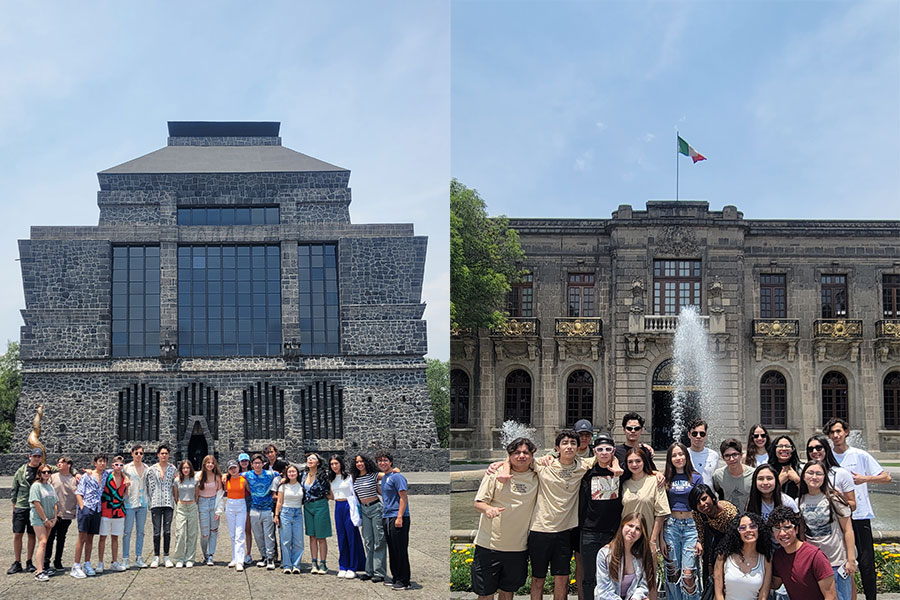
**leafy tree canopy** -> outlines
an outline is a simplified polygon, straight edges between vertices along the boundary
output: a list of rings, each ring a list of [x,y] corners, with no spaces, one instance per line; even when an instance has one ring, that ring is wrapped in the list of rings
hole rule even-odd
[[[427,359],[426,377],[432,404],[439,439],[442,448],[449,448],[449,390],[450,386],[449,375],[449,362],[433,359]]]
[[[508,220],[503,216],[488,219],[486,212],[486,204],[476,191],[453,179],[451,185],[450,230],[451,270],[451,328],[464,328],[495,327],[505,324],[505,316],[501,309],[504,305],[505,295],[510,288],[509,282],[516,280],[522,272],[516,266],[524,257],[516,231],[508,227]]]
[[[0,356],[0,452],[8,452],[11,444],[16,409],[21,388],[21,364],[19,358],[19,343],[9,341],[6,353]]]

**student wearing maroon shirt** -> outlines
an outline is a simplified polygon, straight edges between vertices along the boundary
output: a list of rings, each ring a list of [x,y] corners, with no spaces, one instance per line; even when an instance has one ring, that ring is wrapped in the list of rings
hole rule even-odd
[[[822,551],[810,543],[806,543],[802,517],[787,506],[779,506],[769,515],[768,524],[781,547],[775,551],[772,561],[772,589],[777,589],[783,583],[790,597],[795,599],[810,600],[837,600],[834,576],[829,560]]]

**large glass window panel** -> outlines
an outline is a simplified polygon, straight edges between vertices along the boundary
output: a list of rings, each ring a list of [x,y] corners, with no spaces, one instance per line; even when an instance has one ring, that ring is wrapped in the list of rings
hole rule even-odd
[[[179,248],[179,257],[183,254],[190,256],[190,262],[179,262],[179,279],[192,279],[191,285],[185,288],[179,287],[179,307],[188,306],[192,318],[179,320],[179,340],[186,339],[188,343],[180,342],[179,353],[184,356],[276,355],[281,353],[281,315],[280,246],[192,246]],[[267,322],[277,322],[277,337],[268,326]],[[221,214],[228,210],[223,208]]]
[[[158,356],[159,352],[159,248],[147,246],[119,246],[112,249],[113,266],[112,302],[112,325],[113,335],[111,352],[114,357],[136,356]]]
[[[324,354],[331,355],[340,353],[339,332],[339,304],[336,244],[299,244],[298,248],[299,304],[301,341],[301,353],[308,355]]]

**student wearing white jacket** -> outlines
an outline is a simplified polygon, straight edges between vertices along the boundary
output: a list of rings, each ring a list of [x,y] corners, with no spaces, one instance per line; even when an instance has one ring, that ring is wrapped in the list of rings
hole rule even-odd
[[[335,500],[335,508],[334,517],[337,533],[339,552],[339,566],[338,577],[351,579],[356,577],[356,571],[364,572],[366,559],[362,541],[358,527],[361,525],[358,502],[353,490],[353,481],[348,472],[342,457],[334,454],[329,460],[329,478],[331,482],[331,490],[328,498]]]
[[[624,515],[618,530],[611,543],[600,550],[597,556],[597,584],[594,595],[594,600],[648,600],[650,586],[655,586],[655,559],[650,550],[646,526],[639,512]]]

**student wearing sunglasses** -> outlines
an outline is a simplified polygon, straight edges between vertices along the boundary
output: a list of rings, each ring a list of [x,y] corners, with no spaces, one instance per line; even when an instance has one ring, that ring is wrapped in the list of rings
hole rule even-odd
[[[694,471],[701,475],[705,484],[711,487],[713,486],[713,475],[719,465],[719,455],[712,449],[704,447],[706,446],[708,426],[707,422],[701,419],[695,419],[688,426],[690,445],[688,449],[693,467]]]
[[[30,522],[35,532],[37,540],[34,562],[39,570],[35,575],[35,581],[45,582],[49,580],[49,573],[43,569],[44,563],[44,556],[49,532],[56,522],[58,514],[57,508],[58,504],[56,492],[50,483],[51,469],[48,465],[42,464],[39,469],[37,478],[30,488],[29,495],[29,501],[31,505],[30,514]]]

